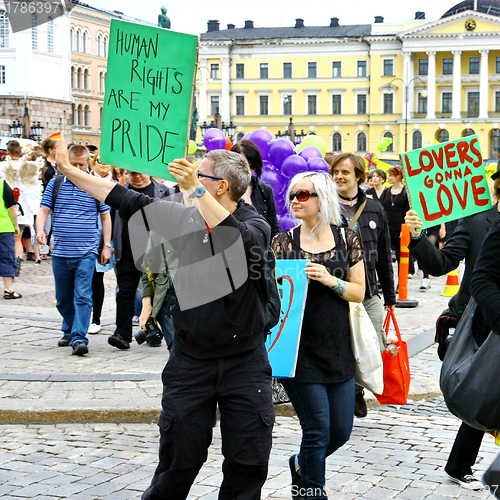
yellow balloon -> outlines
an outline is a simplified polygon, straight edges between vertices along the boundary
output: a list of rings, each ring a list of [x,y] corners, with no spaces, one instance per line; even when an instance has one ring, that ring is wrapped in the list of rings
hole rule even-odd
[[[188,153],[191,154],[195,154],[197,150],[197,145],[195,141],[191,140],[189,140]]]
[[[309,134],[311,135],[306,136],[302,142],[301,143],[302,149],[307,146],[316,146],[321,152],[324,158],[326,154],[326,146],[323,140],[318,136],[314,134]]]

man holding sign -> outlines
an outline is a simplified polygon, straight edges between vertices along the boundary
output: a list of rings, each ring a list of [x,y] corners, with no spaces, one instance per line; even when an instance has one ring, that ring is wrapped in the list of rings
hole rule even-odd
[[[478,255],[489,229],[499,217],[500,203],[500,171],[491,176],[495,183],[495,205],[487,210],[462,218],[444,247],[440,250],[431,242],[422,229],[426,224],[424,211],[410,210],[404,219],[411,232],[411,242],[409,248],[430,273],[435,276],[444,275],[457,268],[461,260],[466,259],[466,268],[459,291],[449,302],[448,307],[438,319],[436,329],[436,338],[439,343],[438,354],[442,360],[445,354],[450,330],[455,328],[470,298],[471,279]],[[447,475],[455,482],[467,489],[483,489],[480,481],[474,477],[471,468],[476,460],[484,434],[463,422],[457,435],[445,468]],[[455,149],[453,145],[467,140],[468,138],[435,146],[449,152]],[[486,194],[478,195],[477,190],[481,184],[479,180],[475,185],[477,199],[483,204]],[[455,211],[455,218],[461,217],[460,211]],[[469,169],[472,173],[477,168],[472,165]],[[464,183],[463,187],[468,192],[469,187]],[[440,153],[430,153],[439,158]],[[419,150],[413,153],[420,155]],[[461,145],[462,152],[465,146]],[[491,204],[485,203],[483,207]],[[473,142],[474,148],[477,142]]]
[[[270,238],[270,227],[266,221],[241,200],[252,178],[249,165],[242,155],[228,151],[211,151],[198,168],[182,159],[170,164],[169,169],[183,191],[187,206],[174,202],[154,200],[145,195],[82,173],[69,164],[63,139],[57,144],[57,161],[61,172],[82,189],[118,210],[121,217],[128,221],[135,262],[141,262],[150,231],[161,235],[169,244],[178,262],[173,280],[177,300],[172,310],[174,338],[169,360],[162,374],[163,385],[162,411],[158,424],[160,428],[160,460],[151,485],[143,495],[143,499],[185,498],[207,456],[212,437],[212,425],[218,404],[221,415],[222,450],[225,458],[222,468],[224,477],[220,489],[220,498],[257,499],[266,480],[274,419],[270,367],[265,347],[268,319],[267,309],[268,295],[266,259]],[[171,260],[167,256],[169,272]]]

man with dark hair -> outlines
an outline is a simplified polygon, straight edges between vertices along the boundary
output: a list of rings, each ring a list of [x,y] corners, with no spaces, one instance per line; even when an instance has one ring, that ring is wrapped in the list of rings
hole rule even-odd
[[[274,418],[271,384],[271,371],[265,347],[266,328],[269,320],[266,308],[268,297],[266,254],[269,248],[270,230],[268,223],[240,199],[249,185],[251,174],[247,161],[239,154],[228,151],[209,152],[198,168],[182,159],[170,164],[168,169],[180,184],[187,207],[175,202],[155,201],[147,196],[81,173],[68,164],[62,140],[57,155],[59,168],[83,189],[117,209],[122,217],[138,228],[139,241],[134,242],[137,260],[144,251],[145,228],[163,235],[180,261],[174,275],[176,302],[173,308],[174,338],[169,360],[163,372],[162,412],[158,424],[160,428],[160,460],[151,484],[142,496],[143,500],[166,498],[185,499],[207,455],[212,436],[212,425],[218,404],[221,415],[222,450],[225,458],[222,466],[223,478],[219,493],[220,498],[258,499],[267,476]]]
[[[56,177],[49,182],[43,196],[37,219],[37,239],[40,244],[46,244],[45,224],[49,213],[53,212],[52,224],[54,239],[54,246],[52,254],[52,265],[55,280],[57,307],[63,319],[62,328],[63,336],[58,342],[58,346],[72,346],[72,354],[81,356],[88,353],[88,340],[86,336],[89,325],[92,306],[92,294],[91,285],[99,246],[97,217],[100,215],[102,223],[102,232],[104,245],[101,254],[101,263],[106,264],[111,257],[111,220],[108,207],[103,203],[99,203],[91,196],[72,183],[68,178]],[[69,160],[72,166],[89,175],[89,152],[84,146],[73,146],[69,151]]]
[[[365,169],[364,160],[359,156],[348,153],[342,153],[334,157],[331,163],[331,172],[337,185],[339,195],[342,214],[347,223],[357,234],[362,244],[366,271],[366,294],[363,304],[378,334],[381,351],[386,348],[386,336],[383,328],[384,310],[394,309],[396,302],[392,265],[390,241],[388,224],[385,212],[380,203],[367,197],[359,186],[365,181]],[[359,418],[365,417],[367,413],[367,407],[363,395],[363,387],[356,384],[355,415]],[[383,303],[380,295],[379,282],[384,296]]]

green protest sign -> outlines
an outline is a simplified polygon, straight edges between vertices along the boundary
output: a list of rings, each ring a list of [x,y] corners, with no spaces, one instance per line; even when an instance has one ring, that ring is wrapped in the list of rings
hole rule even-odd
[[[491,207],[491,201],[478,139],[475,135],[409,152],[400,155],[404,171],[411,207],[416,211],[423,222],[423,229],[487,210]]]
[[[116,20],[112,20],[111,24],[100,150],[102,162],[166,179],[173,179],[168,172],[168,163],[177,158],[184,158],[187,152],[187,142],[190,124],[192,96],[198,47],[198,37],[149,26]]]

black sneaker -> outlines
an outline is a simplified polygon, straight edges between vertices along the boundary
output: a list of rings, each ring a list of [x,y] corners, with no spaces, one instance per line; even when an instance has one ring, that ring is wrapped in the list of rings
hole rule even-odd
[[[355,413],[354,411],[355,416],[359,418],[363,418],[367,416],[367,406],[363,396],[364,392],[363,391],[361,392],[356,394],[355,397]]]
[[[296,455],[292,455],[289,460],[289,469],[290,467],[292,481],[291,482],[292,487],[291,488],[291,492],[292,500],[299,500],[303,497],[300,494],[300,489],[302,488],[301,475],[299,474],[300,466],[297,470],[295,463]]]
[[[70,336],[63,336],[58,342],[58,346],[61,347],[63,347],[70,346],[71,338]]]
[[[122,350],[130,349],[130,343],[120,335],[118,334],[114,334],[108,338],[108,342],[110,345]]]
[[[81,356],[88,353],[88,348],[86,344],[82,342],[78,342],[73,345],[72,355],[76,355]]]
[[[471,474],[463,475],[458,477],[454,477],[447,473],[446,473],[449,478],[454,482],[458,484],[462,487],[469,490],[483,490],[484,487],[481,481],[476,478]]]

